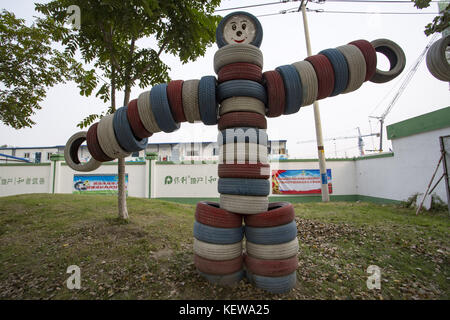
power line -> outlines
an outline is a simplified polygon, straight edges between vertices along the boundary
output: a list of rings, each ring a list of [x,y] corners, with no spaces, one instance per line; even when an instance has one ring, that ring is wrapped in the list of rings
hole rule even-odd
[[[335,11],[331,10],[315,9],[311,9],[307,8],[307,12],[326,13],[349,14],[375,14],[396,15],[418,15],[431,14],[436,15],[440,13],[434,12],[391,12],[361,11]]]
[[[332,2],[337,2],[356,3],[385,3],[400,4],[404,4],[408,3],[409,4],[413,4],[413,2],[411,1],[401,0],[395,1],[397,0],[392,1],[386,0],[312,0],[308,1],[310,2],[318,4],[322,4]],[[440,1],[430,1],[430,3],[435,3]]]
[[[270,5],[283,4],[288,2],[292,2],[292,0],[288,0],[284,1],[283,0],[276,2],[266,3],[251,5],[237,7],[227,8],[215,10],[215,12],[226,11],[243,9],[257,7],[266,6]],[[295,0],[293,1],[298,1],[296,0]]]

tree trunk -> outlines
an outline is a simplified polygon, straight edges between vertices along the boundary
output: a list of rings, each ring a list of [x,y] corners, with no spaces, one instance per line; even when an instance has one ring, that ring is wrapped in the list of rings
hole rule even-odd
[[[119,218],[123,219],[125,220],[129,218],[126,201],[126,189],[125,170],[125,158],[119,158],[118,161],[118,210]]]

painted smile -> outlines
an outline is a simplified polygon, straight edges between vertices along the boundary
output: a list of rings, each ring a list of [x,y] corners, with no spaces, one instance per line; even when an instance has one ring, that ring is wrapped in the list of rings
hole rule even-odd
[[[245,39],[245,38],[241,40],[232,39],[237,43],[242,43]]]

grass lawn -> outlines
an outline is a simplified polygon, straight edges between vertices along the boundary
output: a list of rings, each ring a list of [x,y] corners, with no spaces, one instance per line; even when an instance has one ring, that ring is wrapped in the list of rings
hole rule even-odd
[[[224,288],[210,284],[198,276],[193,264],[192,233],[195,206],[158,200],[128,198],[129,222],[125,223],[116,219],[116,197],[103,195],[61,195],[35,194],[0,198],[0,299],[305,299],[450,299],[449,225],[448,213],[426,213],[416,216],[413,210],[391,205],[343,202],[295,204],[300,249],[297,287],[286,295],[271,295],[243,281],[234,288]],[[68,290],[64,281],[70,276],[65,271],[69,265],[78,265],[81,269],[81,290]],[[381,290],[369,290],[366,286],[367,275],[366,270],[370,264],[381,267]]]

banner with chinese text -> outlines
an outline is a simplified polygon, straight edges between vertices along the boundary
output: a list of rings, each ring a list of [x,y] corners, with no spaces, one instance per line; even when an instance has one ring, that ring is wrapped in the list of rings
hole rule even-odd
[[[316,169],[307,169],[303,170],[272,170],[272,194],[321,194],[321,179],[320,170]],[[332,191],[331,169],[327,169],[327,177],[329,192],[331,195]]]
[[[113,174],[103,174],[99,175],[74,175],[73,182],[73,193],[85,193],[108,194],[117,194],[118,190],[118,176]],[[125,176],[125,184],[127,190],[128,182],[128,173]]]

